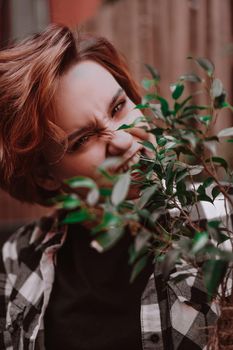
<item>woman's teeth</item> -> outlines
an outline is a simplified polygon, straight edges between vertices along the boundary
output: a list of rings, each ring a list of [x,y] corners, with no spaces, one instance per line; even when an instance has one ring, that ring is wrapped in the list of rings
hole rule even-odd
[[[123,172],[127,172],[131,167],[139,162],[140,158],[140,152],[139,152],[135,154],[127,163],[122,166],[122,168]]]

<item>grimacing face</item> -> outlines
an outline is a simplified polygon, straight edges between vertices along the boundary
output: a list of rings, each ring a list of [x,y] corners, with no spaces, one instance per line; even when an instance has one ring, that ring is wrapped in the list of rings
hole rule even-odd
[[[59,162],[50,165],[50,172],[51,176],[50,181],[44,181],[43,186],[48,188],[52,186],[53,188],[61,186],[63,180],[76,176],[85,176],[90,177],[100,184],[101,181],[98,169],[105,160],[110,157],[119,157],[122,159],[121,164],[118,169],[126,170],[128,166],[137,163],[139,159],[139,153],[143,147],[138,141],[142,141],[148,138],[148,134],[142,128],[138,127],[122,130],[116,130],[123,124],[132,124],[137,118],[142,116],[141,111],[134,108],[135,106],[115,79],[106,69],[96,62],[88,60],[78,63],[72,67],[61,77],[55,99],[57,106],[56,124],[64,130],[67,135],[69,142],[68,150],[64,156]]]

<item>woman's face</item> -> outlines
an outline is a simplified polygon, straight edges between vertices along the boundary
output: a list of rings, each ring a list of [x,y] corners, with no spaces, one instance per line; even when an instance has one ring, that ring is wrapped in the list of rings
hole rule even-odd
[[[139,156],[142,146],[139,142],[148,139],[148,134],[141,127],[136,127],[131,129],[117,130],[123,124],[132,124],[137,118],[143,116],[139,110],[134,108],[135,104],[128,97],[125,92],[114,78],[107,70],[97,63],[93,61],[83,61],[73,66],[61,77],[55,98],[57,106],[56,124],[62,128],[67,135],[69,142],[68,150],[62,159],[57,163],[51,165],[50,171],[53,177],[60,183],[65,179],[80,175],[90,177],[100,183],[101,182],[100,173],[98,169],[105,160],[110,157],[120,157],[121,161],[116,171],[120,171],[125,170],[134,163],[138,162]]]

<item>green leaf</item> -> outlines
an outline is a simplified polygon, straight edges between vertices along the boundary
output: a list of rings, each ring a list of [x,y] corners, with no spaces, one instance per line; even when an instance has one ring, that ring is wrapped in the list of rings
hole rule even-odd
[[[193,245],[191,251],[191,253],[195,254],[197,253],[205,247],[209,240],[209,236],[207,232],[203,231],[204,232],[196,232],[194,237],[193,240]]]
[[[222,95],[223,91],[223,85],[220,79],[214,79],[212,83],[211,90],[210,88],[211,95],[213,99]]]
[[[219,141],[215,140],[207,140],[203,142],[203,146],[209,150],[212,154],[216,154],[217,152],[217,142]]]
[[[232,112],[233,110],[233,106],[227,102],[225,101],[223,101],[222,104],[222,108],[229,108]]]
[[[219,255],[222,259],[223,260],[227,262],[232,262],[233,260],[233,253],[229,251],[223,250],[218,249],[218,253]]]
[[[137,142],[141,144],[142,144],[142,145],[150,150],[155,152],[156,150],[155,146],[149,141],[146,140],[142,142]]]
[[[124,227],[117,227],[115,228],[110,229],[106,232],[101,232],[103,233],[99,234],[97,238],[91,242],[91,246],[96,249],[100,253],[108,250],[112,248],[119,240],[123,235],[124,233]]]
[[[143,79],[141,85],[142,83],[143,88],[146,90],[150,90],[151,87],[155,85],[155,81],[154,79],[152,80],[147,79]]]
[[[161,162],[155,161],[153,167],[154,172],[156,173],[160,180],[161,179],[163,178],[163,169],[160,163]]]
[[[149,106],[149,104],[147,103],[143,104],[137,104],[135,107],[135,109],[139,109],[139,110],[148,108]]]
[[[120,175],[118,180],[114,186],[112,192],[111,198],[112,204],[116,206],[118,205],[126,199],[130,187],[131,177],[130,179],[130,174],[128,171],[127,173]]]
[[[102,173],[103,171],[111,169],[111,168],[120,166],[123,160],[123,158],[119,156],[114,156],[116,157],[108,157],[103,161],[99,167],[99,171]],[[106,177],[110,179],[111,179],[115,178],[109,174],[107,174]],[[104,172],[103,175],[105,176]]]
[[[142,104],[152,103],[150,102],[155,101],[156,97],[157,96],[153,93],[147,93],[149,94],[145,94],[142,99]],[[151,104],[148,104],[148,108],[150,108]]]
[[[78,211],[68,213],[65,218],[62,222],[62,223],[67,224],[71,224],[83,222],[92,219],[92,217],[88,211],[84,208],[83,208]]]
[[[211,177],[209,177],[205,179],[203,183],[203,187],[206,188],[210,186],[214,181],[215,180]]]
[[[133,123],[129,124],[123,124],[119,127],[118,128],[117,130],[121,130],[133,128],[139,123],[141,122],[145,122],[145,118],[143,117],[138,117]]]
[[[77,195],[75,194],[63,194],[55,197],[50,200],[51,204],[57,204],[59,208],[61,208],[69,210],[76,209],[74,208],[80,207],[81,203],[81,202]]]
[[[165,137],[161,136],[157,136],[156,139],[158,145],[162,147],[165,145],[166,145],[167,141],[167,139]]]
[[[161,267],[162,269],[163,278],[166,280],[168,279],[170,273],[175,266],[175,265],[179,258],[181,254],[182,253],[178,250],[172,249],[173,250],[169,250],[167,254],[166,254],[163,262]]]
[[[152,235],[151,233],[145,230],[141,229],[137,234],[135,238],[134,245],[135,252],[140,252],[145,248],[143,247],[148,247],[148,242]]]
[[[155,226],[151,216],[151,212],[150,212],[146,209],[141,209],[137,211],[137,213],[140,219],[140,222],[146,222],[146,224],[148,224],[153,230]]]
[[[222,167],[227,171],[228,167],[228,165],[225,159],[224,159],[220,157],[212,157],[206,160],[207,164],[208,163],[212,161],[212,162],[217,164]]]
[[[141,196],[137,202],[137,204],[136,204],[138,208],[138,209],[142,209],[147,203],[154,193],[158,187],[157,185],[153,185],[149,187],[142,191],[142,192]]]
[[[202,184],[198,186],[200,187],[197,188],[197,192],[200,194],[202,194],[206,195],[206,191],[205,193],[206,189],[205,188]]]
[[[212,231],[211,234],[212,238],[216,240],[218,244],[220,244],[230,239],[230,237],[229,237],[218,230],[216,230],[214,235]]]
[[[157,69],[148,64],[145,64],[145,66],[153,78],[154,80],[159,81],[160,79],[160,75]]]
[[[199,201],[205,201],[210,203],[213,204],[213,202],[212,197],[211,199],[208,195],[204,194],[202,194],[198,196],[197,199]]]
[[[219,186],[215,186],[212,190],[212,193],[211,193],[214,201],[216,198],[221,192],[219,188]]]
[[[218,229],[220,225],[220,221],[218,220],[212,220],[208,222],[207,225],[211,228]]]
[[[163,128],[159,128],[157,127],[153,129],[148,130],[150,131],[149,132],[156,136],[164,135],[163,134],[164,129]]]
[[[86,200],[89,205],[92,206],[96,205],[99,199],[99,195],[100,195],[98,188],[94,188],[92,189],[88,192]]]
[[[189,96],[182,101],[179,105],[179,109],[176,108],[176,113],[182,108],[185,106],[188,101],[192,99],[192,95]]]
[[[129,260],[128,262],[131,266],[132,265],[137,261],[139,257],[144,255],[147,254],[148,254],[148,248],[147,246],[143,246],[141,250],[135,251],[135,248],[133,244],[131,244],[129,248]]]
[[[199,174],[203,171],[204,167],[200,165],[197,165],[191,166],[191,164],[188,168],[189,174],[192,176]]]
[[[212,121],[212,116],[210,115],[206,115],[202,116],[198,116],[199,120],[204,124],[207,125]]]
[[[226,107],[226,93],[224,90],[223,93],[221,95],[214,98],[214,108],[217,109],[221,109],[225,107]]]
[[[175,88],[175,89],[172,94],[172,98],[176,100],[180,98],[184,90],[184,85],[181,84],[177,84]]]
[[[182,80],[190,82],[198,83],[202,82],[202,80],[197,74],[193,73],[189,73],[185,74],[182,74],[184,75],[180,76],[179,80]]]
[[[92,189],[96,187],[96,185],[94,181],[90,178],[79,176],[78,177],[74,177],[70,179],[64,181],[64,183],[68,185],[72,188],[87,188]]]
[[[223,130],[219,131],[217,135],[219,138],[224,137],[233,136],[233,127],[228,127],[230,128],[221,129]]]
[[[73,194],[71,195],[70,195],[65,198],[64,199],[61,206],[62,206],[63,209],[74,209],[78,207],[80,207],[81,203],[79,198],[74,194]]]
[[[207,137],[205,137],[205,141],[207,142],[212,141],[218,141],[218,137],[214,135],[213,136]]]
[[[199,66],[207,72],[208,76],[212,76],[214,72],[214,65],[209,59],[201,57],[197,58],[195,60]]]
[[[176,115],[181,108],[181,104],[177,102],[175,102],[174,105],[174,111]]]
[[[209,108],[209,106],[201,105],[191,105],[186,107],[185,106],[184,111],[191,111],[204,110],[208,110]]]
[[[99,191],[101,196],[106,197],[107,197],[111,196],[112,190],[111,188],[100,188]]]
[[[108,230],[119,226],[122,224],[122,220],[120,216],[115,214],[111,212],[105,212],[103,217],[101,223],[95,227],[91,229],[92,234],[95,234],[104,230]]]
[[[186,198],[187,196],[186,185],[185,181],[179,181],[177,184],[177,195],[180,202],[182,206],[185,206],[187,203],[187,198]]]
[[[133,128],[134,126],[134,124],[123,124],[116,130],[121,130]]]
[[[161,106],[161,110],[163,114],[165,117],[169,115],[170,113],[169,109],[169,105],[166,99],[165,99],[158,95],[156,95],[156,99],[160,102]]]
[[[189,175],[189,174],[187,170],[188,169],[185,169],[177,171],[176,176],[176,183],[177,183],[182,180]]]
[[[174,170],[174,162],[171,162],[167,165],[166,170],[166,177],[165,181],[166,187],[166,193],[170,195],[173,193],[173,184],[174,178],[176,174]]]
[[[226,239],[227,241],[228,237],[221,233],[220,230],[221,228],[219,227],[220,225],[221,224],[219,220],[212,220],[208,222],[207,221],[208,231],[212,239],[216,241],[218,244],[223,243]],[[213,246],[209,246],[207,252],[207,253],[212,254],[213,252],[213,255],[216,259],[216,256],[219,256],[218,248],[216,251],[211,247]]]
[[[182,272],[184,273],[179,273],[177,276],[173,277],[172,277],[169,279],[171,282],[178,283],[187,279],[188,278],[193,276],[193,274],[189,273],[188,273]]]
[[[177,146],[177,142],[168,141],[170,142],[166,142],[165,147],[166,150],[172,150],[176,148]]]
[[[228,264],[226,261],[220,260],[209,260],[204,263],[203,267],[204,281],[206,287],[209,295],[211,298],[217,291],[219,286],[223,279],[225,275],[227,270]]]
[[[148,255],[145,255],[143,256],[137,261],[133,267],[133,268],[130,279],[130,283],[133,283],[138,275],[140,274],[142,270],[146,267],[148,259],[149,258]]]

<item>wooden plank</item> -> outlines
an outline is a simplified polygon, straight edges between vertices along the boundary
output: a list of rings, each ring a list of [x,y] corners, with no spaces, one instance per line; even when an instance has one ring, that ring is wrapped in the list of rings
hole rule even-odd
[[[215,62],[217,76],[222,79],[229,94],[229,101],[232,101],[233,81],[233,68],[232,55],[226,54],[225,47],[233,42],[232,23],[232,0],[141,0],[120,0],[110,5],[100,7],[94,18],[84,25],[84,29],[103,35],[113,42],[120,51],[127,57],[130,67],[139,82],[146,74],[143,64],[147,62],[158,68],[162,76],[161,95],[169,96],[169,83],[175,80],[184,71],[189,71],[194,68],[186,59],[187,55],[211,57]],[[20,220],[29,220],[40,215],[48,210],[35,206],[23,205],[0,193],[0,221],[10,222]],[[223,114],[217,123],[216,128],[233,125],[232,114]],[[69,16],[71,9],[66,0],[67,12],[62,14]],[[54,6],[59,6],[60,0],[51,0]],[[224,147],[222,152],[229,152]],[[81,0],[76,0],[77,5]],[[29,9],[23,9],[24,13]],[[229,154],[229,159],[233,157]],[[19,2],[20,0],[13,0]]]
[[[100,0],[68,0],[70,1],[64,0],[49,0],[51,11],[50,9],[51,17],[51,21],[55,23],[61,23],[70,26],[74,26],[82,22],[94,14],[100,4]]]

